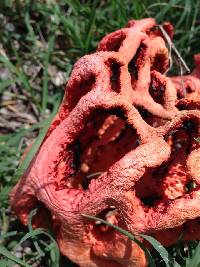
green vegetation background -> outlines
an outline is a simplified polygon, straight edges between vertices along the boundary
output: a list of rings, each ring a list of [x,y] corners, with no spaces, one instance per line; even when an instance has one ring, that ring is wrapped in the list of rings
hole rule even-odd
[[[94,51],[99,41],[104,35],[125,25],[129,19],[140,19],[146,17],[155,17],[158,23],[165,21],[171,21],[175,28],[174,43],[185,61],[192,68],[192,62],[193,54],[200,52],[200,0],[143,1],[139,0],[84,1],[72,0],[45,0],[41,1],[21,0],[0,0],[0,7],[0,232],[0,267],[13,266],[13,261],[22,266],[76,266],[63,259],[59,259],[59,253],[56,244],[53,240],[53,233],[49,236],[41,230],[33,231],[30,224],[28,229],[21,225],[10,209],[8,202],[8,193],[16,182],[19,176],[28,165],[30,158],[26,159],[22,166],[18,170],[19,159],[27,145],[39,135],[32,154],[37,150],[48,126],[61,101],[66,81],[69,77],[72,67],[76,60],[89,52]],[[172,255],[182,266],[200,267],[200,248],[197,241],[188,243],[179,243],[168,250]],[[156,266],[165,266],[162,260],[155,251],[153,255],[156,261]],[[179,73],[175,68],[173,71]]]

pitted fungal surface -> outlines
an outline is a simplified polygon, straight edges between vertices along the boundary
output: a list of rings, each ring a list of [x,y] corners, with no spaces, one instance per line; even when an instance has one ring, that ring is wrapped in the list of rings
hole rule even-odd
[[[196,54],[198,55],[194,55],[194,58],[195,68],[190,75],[181,76],[175,77],[171,77],[171,79],[174,84],[177,91],[177,95],[178,99],[177,102],[177,106],[180,110],[183,109],[200,109],[200,54]]]
[[[144,253],[140,247],[110,227],[85,219],[82,214],[92,215],[102,218],[135,234],[144,233],[155,237],[166,246],[173,244],[182,236],[183,240],[198,239],[200,208],[200,146],[197,138],[200,136],[200,120],[199,101],[200,89],[199,70],[198,66],[190,76],[168,78],[165,73],[169,67],[169,55],[165,41],[154,20],[150,18],[137,21],[132,19],[126,27],[109,34],[100,41],[97,52],[83,57],[75,64],[66,88],[66,93],[58,113],[51,125],[44,141],[29,167],[11,193],[11,205],[23,223],[27,225],[28,215],[33,208],[38,207],[38,211],[33,220],[34,227],[44,227],[50,222],[55,232],[61,252],[81,267],[117,267],[148,266]],[[168,22],[162,25],[170,37],[173,38],[173,28]],[[195,62],[199,65],[198,55]]]

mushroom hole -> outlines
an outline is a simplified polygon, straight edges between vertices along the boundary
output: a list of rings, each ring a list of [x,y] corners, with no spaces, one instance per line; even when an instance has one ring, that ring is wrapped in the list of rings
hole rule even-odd
[[[138,80],[138,72],[139,68],[141,68],[144,64],[145,55],[147,47],[146,45],[142,43],[139,48],[138,48],[136,53],[132,59],[129,63],[128,66],[128,70],[131,76],[131,81],[133,85],[134,83],[134,82]]]
[[[198,101],[195,101],[195,98],[192,99],[188,101],[188,100],[186,97],[185,99],[183,98],[181,99],[179,99],[176,104],[176,108],[177,106],[178,110],[182,111],[180,110],[198,110],[200,105],[199,105]]]
[[[31,204],[35,206],[31,207],[30,212],[34,209],[36,209],[36,213],[33,215],[32,220],[32,225],[35,227],[40,227],[51,230],[55,225],[55,224],[52,219],[52,216],[50,210],[46,207],[44,203],[38,200],[36,199],[38,198],[33,197],[32,203],[34,204]]]
[[[139,144],[139,138],[135,130],[127,124],[122,110],[120,108],[107,111],[99,110],[93,113],[88,120],[84,128],[78,136],[71,146],[70,160],[68,160],[67,175],[64,176],[64,183],[70,183],[70,188],[80,188],[87,190],[90,184],[91,180],[97,178],[104,173],[114,164],[130,151],[136,148]]]
[[[172,130],[164,136],[165,140],[171,145],[172,149],[172,154],[176,154],[181,149],[188,155],[196,146],[197,145],[195,141],[196,138],[198,138],[199,132],[199,128],[198,121],[197,119],[193,119],[185,118],[178,127]]]
[[[110,82],[112,90],[118,93],[119,93],[121,88],[120,79],[120,69],[121,65],[119,63],[112,59],[110,59],[105,63],[109,66],[110,70]]]
[[[152,207],[161,199],[157,194],[153,195],[155,194],[149,196],[143,197],[141,195],[140,199],[145,206]]]
[[[141,116],[146,123],[155,128],[156,128],[165,124],[166,122],[166,120],[162,118],[159,118],[152,114],[147,110],[144,108],[140,106],[138,106],[136,107]]]
[[[149,92],[154,101],[159,104],[163,105],[164,103],[164,96],[165,90],[164,86],[157,81],[157,80],[152,77],[151,84],[150,82]]]
[[[188,172],[187,167],[187,159],[192,150],[196,148],[195,138],[198,134],[198,125],[196,119],[190,119],[186,118],[176,129],[172,130],[169,134],[165,136],[165,140],[171,148],[171,153],[169,158],[159,166],[154,168],[147,168],[144,174],[135,186],[137,196],[145,206],[154,207],[162,201],[170,201],[181,197],[186,194],[191,192],[198,186],[191,178]]]
[[[109,238],[110,236],[114,234],[115,230],[113,227],[109,226],[102,222],[97,220],[98,221],[93,222],[92,225],[92,231],[93,233],[96,237],[98,239],[100,238],[101,240]],[[98,214],[95,217],[102,219],[107,222],[112,224],[113,225],[118,225],[119,221],[119,216],[118,211],[115,206],[110,206],[110,207],[103,210]]]
[[[183,98],[187,96],[188,95],[189,95],[195,91],[194,88],[193,88],[188,85],[184,88],[183,87],[183,92],[181,98]]]
[[[165,164],[155,168],[148,168],[145,172],[143,176],[136,182],[135,189],[136,191],[136,195],[140,200],[142,204],[148,207],[153,207],[161,201],[162,197],[159,190],[160,184],[162,182],[162,178],[166,175],[168,170]]]
[[[117,109],[113,110],[110,110],[109,113],[103,111],[102,114],[98,114],[90,123],[94,133],[90,136],[88,142],[84,137],[88,135],[88,126],[85,132],[80,138],[82,146],[82,152],[80,156],[81,162],[79,175],[84,176],[82,179],[82,185],[84,189],[87,189],[90,183],[91,179],[97,178],[98,176],[107,171],[110,167],[127,153],[138,146],[138,142],[139,138],[137,134],[135,129],[131,128],[126,122],[121,109]],[[100,122],[98,125],[98,120]]]
[[[96,81],[96,77],[92,74],[90,74],[83,78],[79,81],[75,81],[71,87],[69,88],[68,89],[68,101],[70,105],[70,110],[72,110],[83,96],[85,95],[93,89]]]
[[[168,160],[159,166],[154,168],[148,168],[145,172],[141,179],[137,182],[135,187],[137,196],[140,200],[143,205],[147,207],[156,207],[158,204],[167,202],[168,203],[174,199],[178,199],[183,195],[187,193],[186,186],[187,182],[189,178],[186,173],[185,166],[178,161],[176,165],[176,159],[170,157]]]
[[[185,188],[186,188],[186,192],[188,193],[192,192],[198,185],[194,182],[196,181],[190,180],[189,180],[186,185]]]
[[[131,80],[137,80],[138,78],[138,72],[136,64],[134,59],[133,59],[129,62],[128,66],[128,70],[131,76]]]
[[[186,90],[186,94],[190,94],[195,91],[189,86],[188,86],[184,89]]]
[[[161,53],[157,53],[155,57],[154,58],[151,68],[151,70],[155,70],[161,73],[164,73],[169,65],[169,61],[165,54]]]
[[[121,31],[119,32],[111,35],[113,36],[110,38],[109,39],[103,47],[104,48],[99,50],[108,51],[113,51],[118,52],[118,51],[120,48],[123,42],[126,38],[126,34],[123,32]]]
[[[183,78],[179,80],[176,80],[175,84],[177,91],[177,98],[180,99],[184,98],[195,92],[197,89],[197,87],[193,80],[189,79],[185,79]]]
[[[177,99],[180,99],[185,98],[186,94],[186,92],[184,87],[184,90],[181,89],[182,90],[177,90]],[[183,91],[184,91],[185,91],[184,93]]]
[[[50,212],[42,202],[38,201],[37,206],[37,210],[36,214],[33,218],[33,223],[36,222],[34,223],[44,224],[45,223],[49,224],[51,220],[51,214]],[[46,220],[43,219],[46,218]]]

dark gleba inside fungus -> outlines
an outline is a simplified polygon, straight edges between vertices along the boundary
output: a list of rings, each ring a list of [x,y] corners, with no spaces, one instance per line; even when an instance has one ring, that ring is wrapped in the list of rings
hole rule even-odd
[[[34,208],[39,207],[33,222],[35,226],[45,226],[46,221],[51,221],[61,252],[82,267],[116,267],[147,266],[147,260],[140,247],[112,228],[84,218],[81,214],[86,214],[100,217],[133,233],[146,233],[155,237],[166,246],[173,244],[178,240],[181,234],[183,240],[199,239],[200,193],[199,189],[200,177],[200,146],[196,139],[200,136],[200,103],[199,56],[195,56],[196,68],[190,76],[168,78],[165,73],[169,67],[169,56],[164,37],[152,18],[138,21],[132,20],[123,28],[104,37],[99,44],[97,52],[83,57],[75,65],[66,88],[66,93],[58,113],[52,123],[44,141],[28,168],[10,195],[11,205],[23,223],[27,224],[28,213]],[[162,26],[172,39],[173,27],[168,22]]]

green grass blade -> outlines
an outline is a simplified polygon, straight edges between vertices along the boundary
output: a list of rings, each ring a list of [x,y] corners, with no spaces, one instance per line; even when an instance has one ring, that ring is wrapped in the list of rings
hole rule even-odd
[[[27,264],[23,261],[14,256],[14,255],[3,246],[0,245],[0,254],[9,259],[10,260],[11,260],[16,263],[22,266],[27,267],[32,267],[28,264]]]
[[[140,246],[143,250],[149,262],[149,266],[152,267],[156,267],[155,263],[149,251],[137,238],[127,231],[123,229],[122,228],[112,224],[104,220],[103,219],[88,215],[84,214],[81,215],[84,216],[84,217],[92,220],[99,221],[113,228],[129,238],[129,239],[133,241]]]
[[[13,267],[13,262],[7,259],[1,259],[0,262],[0,267]]]
[[[54,105],[54,110],[49,118],[44,121],[43,120],[42,128],[36,140],[32,146],[27,154],[27,155],[18,168],[16,172],[16,176],[19,177],[21,176],[28,167],[31,161],[35,155],[39,148],[42,143],[43,140],[47,132],[51,122],[57,111],[58,107],[60,101],[58,100],[57,99],[55,106]]]
[[[59,6],[60,5],[55,4],[54,7],[55,12],[60,19],[61,23],[63,26],[65,34],[71,39],[76,47],[83,49],[83,47],[84,47],[82,38],[79,36],[81,36],[80,32],[80,28],[77,25],[77,21],[75,24],[74,22],[71,18],[62,12]]]
[[[53,247],[52,249],[54,250],[55,256],[55,261],[53,266],[51,267],[59,267],[59,263],[60,255],[58,246],[56,241],[55,240],[48,232],[41,228],[37,228],[37,229],[31,231],[24,236],[17,245],[18,246],[20,245],[28,239],[30,238],[33,239],[39,235],[44,235],[48,237],[51,241],[53,243]]]
[[[77,0],[67,0],[65,2],[70,6],[68,7],[72,8],[75,15],[78,16],[81,8],[81,3]]]
[[[39,134],[36,140],[30,150],[27,154],[27,155],[23,161],[20,165],[16,173],[18,175],[16,176],[21,176],[28,167],[31,161],[38,150],[45,136],[50,124],[52,118],[51,118],[49,119],[48,119],[42,129],[41,129]]]
[[[5,186],[2,188],[1,187],[0,194],[0,201],[1,203],[7,200],[8,199],[8,195],[12,187],[12,186],[7,185]]]
[[[50,60],[53,50],[55,42],[55,34],[53,34],[50,38],[48,44],[48,49],[45,57],[44,66],[43,86],[42,93],[42,113],[44,116],[47,104],[48,96],[48,80],[49,82],[48,68],[50,61]]]
[[[26,27],[27,27],[29,39],[34,42],[38,39],[37,38],[35,34],[32,26],[30,22],[30,0],[27,0],[25,4],[24,13],[24,19]]]
[[[191,0],[185,0],[185,3],[183,12],[178,22],[177,23],[176,27],[178,27],[176,28],[180,27],[181,24],[184,20],[188,25],[189,16],[191,16],[191,11],[192,5]]]
[[[166,5],[162,6],[161,10],[156,15],[156,17],[155,17],[158,22],[163,21],[163,19],[167,13],[168,12],[169,12],[174,5],[178,4],[179,1],[175,0],[170,0]],[[164,3],[158,3],[161,5]]]
[[[45,252],[50,252],[50,254],[52,261],[52,267],[59,267],[60,254],[59,249],[57,243],[51,234],[46,231],[46,230],[41,228],[33,229],[32,226],[32,220],[33,216],[35,216],[37,212],[37,209],[35,209],[30,212],[28,222],[28,226],[29,232],[25,235],[23,237],[16,245],[14,250],[16,250],[18,246],[19,246],[28,239],[32,239],[34,245],[36,249],[38,254],[36,258],[37,259],[38,259],[45,256]],[[44,235],[48,237],[52,243],[48,244],[38,237],[40,235]],[[40,248],[39,243],[39,241],[42,245],[46,246],[45,247],[44,251]]]
[[[200,267],[200,241],[196,248],[193,254],[192,258],[187,259],[186,262],[186,267]]]
[[[95,1],[94,1],[90,14],[90,16],[89,21],[87,26],[85,35],[86,35],[84,46],[84,52],[85,54],[89,52],[89,46],[91,42],[92,30],[93,27],[95,23],[96,13],[96,8],[99,1],[97,0]]]
[[[2,240],[6,238],[12,237],[17,235],[19,233],[16,231],[10,231],[12,232],[8,232],[4,234],[5,233],[1,234],[0,239],[0,244]]]
[[[37,210],[38,209],[35,209],[31,211],[29,215],[28,224],[29,233],[32,233],[33,232],[32,223],[32,219],[35,214],[36,216]],[[33,243],[38,253],[38,258],[45,256],[44,252],[43,252],[38,243],[36,238],[32,237]]]
[[[139,235],[149,242],[160,255],[161,257],[164,261],[166,265],[166,267],[180,267],[180,265],[172,259],[172,258],[169,254],[167,250],[163,247],[161,243],[159,242],[154,238],[150,236],[142,234]]]
[[[8,87],[16,82],[14,81],[16,80],[3,80],[1,81],[0,82],[0,94]]]
[[[22,69],[17,68],[8,58],[4,56],[0,56],[0,62],[4,63],[7,68],[13,73],[17,76],[17,79],[20,83],[24,85],[25,89],[32,95],[34,101],[34,98],[33,92],[28,79],[27,78]],[[18,56],[18,54],[14,48],[13,46],[13,51],[14,51],[18,62],[21,67],[22,65]]]

